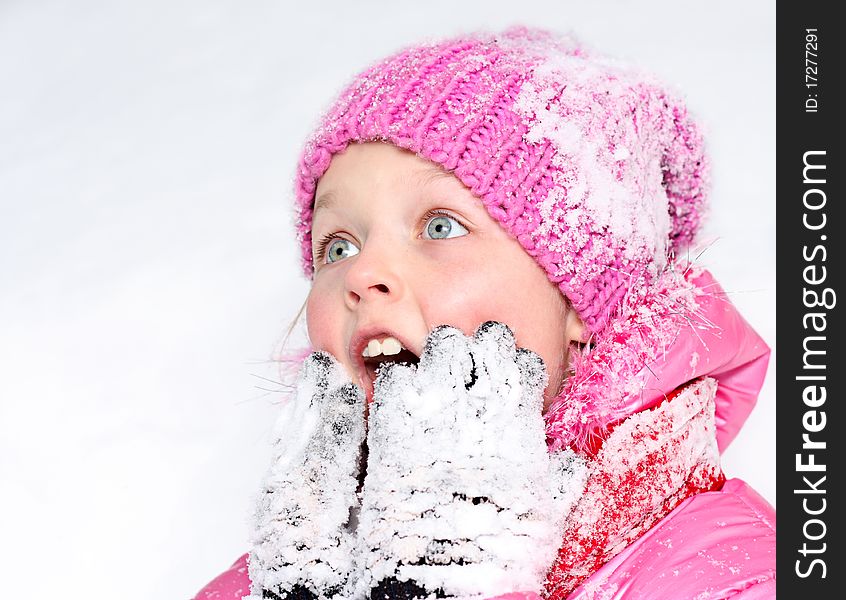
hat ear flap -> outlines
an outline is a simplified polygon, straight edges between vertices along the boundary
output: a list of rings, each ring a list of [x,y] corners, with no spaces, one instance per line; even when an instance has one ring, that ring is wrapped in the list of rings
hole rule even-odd
[[[664,102],[669,114],[668,124],[661,163],[663,178],[663,184],[668,200],[668,210],[671,221],[668,249],[676,254],[693,243],[707,212],[707,198],[709,169],[710,165],[705,153],[703,137],[699,127],[688,114],[683,104],[670,97],[665,97]]]

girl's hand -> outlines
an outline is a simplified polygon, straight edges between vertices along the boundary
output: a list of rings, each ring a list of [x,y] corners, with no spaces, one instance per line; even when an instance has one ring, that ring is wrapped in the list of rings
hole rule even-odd
[[[547,451],[542,413],[543,393],[548,378],[541,358],[532,352],[517,348],[510,328],[497,322],[486,322],[471,339],[453,327],[441,326],[429,334],[419,365],[385,364],[378,374],[370,412],[369,453],[359,529],[357,597],[402,598],[435,594],[450,596],[493,596],[513,591],[540,592],[545,574],[561,542],[559,524],[582,492],[587,473],[585,463],[568,450],[552,456]]]
[[[364,395],[361,389],[351,383],[342,366],[327,352],[315,352],[306,359],[300,373],[295,396],[283,409],[277,421],[272,465],[264,481],[257,507],[255,531],[249,565],[252,599],[326,599],[338,594],[348,582],[353,569],[354,539],[347,529],[352,507],[357,506],[356,492],[362,443],[365,435]]]

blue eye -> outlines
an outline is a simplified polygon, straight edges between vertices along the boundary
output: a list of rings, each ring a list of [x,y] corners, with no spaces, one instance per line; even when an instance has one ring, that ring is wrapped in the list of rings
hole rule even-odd
[[[336,238],[325,247],[326,261],[328,263],[336,262],[339,260],[353,256],[359,253],[359,250],[348,240],[340,238]]]
[[[454,218],[448,215],[442,214],[436,214],[427,221],[425,229],[429,239],[445,239],[462,236],[470,233],[465,227]]]

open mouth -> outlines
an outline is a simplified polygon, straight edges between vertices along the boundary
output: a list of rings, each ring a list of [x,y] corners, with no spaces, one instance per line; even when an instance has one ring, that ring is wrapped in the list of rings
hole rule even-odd
[[[383,327],[375,326],[368,326],[354,332],[349,343],[349,357],[354,366],[354,371],[362,388],[365,392],[368,405],[373,399],[375,382],[383,365],[400,363],[410,365],[418,365],[419,357],[415,352],[416,347],[413,341],[402,335]]]

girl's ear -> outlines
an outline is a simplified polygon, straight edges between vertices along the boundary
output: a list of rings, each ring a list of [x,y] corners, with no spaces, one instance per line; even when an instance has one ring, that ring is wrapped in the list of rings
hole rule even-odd
[[[568,348],[573,344],[581,346],[588,342],[588,332],[584,323],[568,300],[568,311],[565,320],[565,343]]]
[[[575,359],[590,350],[589,341],[589,332],[583,321],[567,300],[567,312],[564,329],[566,354],[565,355],[565,362],[568,374],[565,378],[574,372],[573,364]]]

